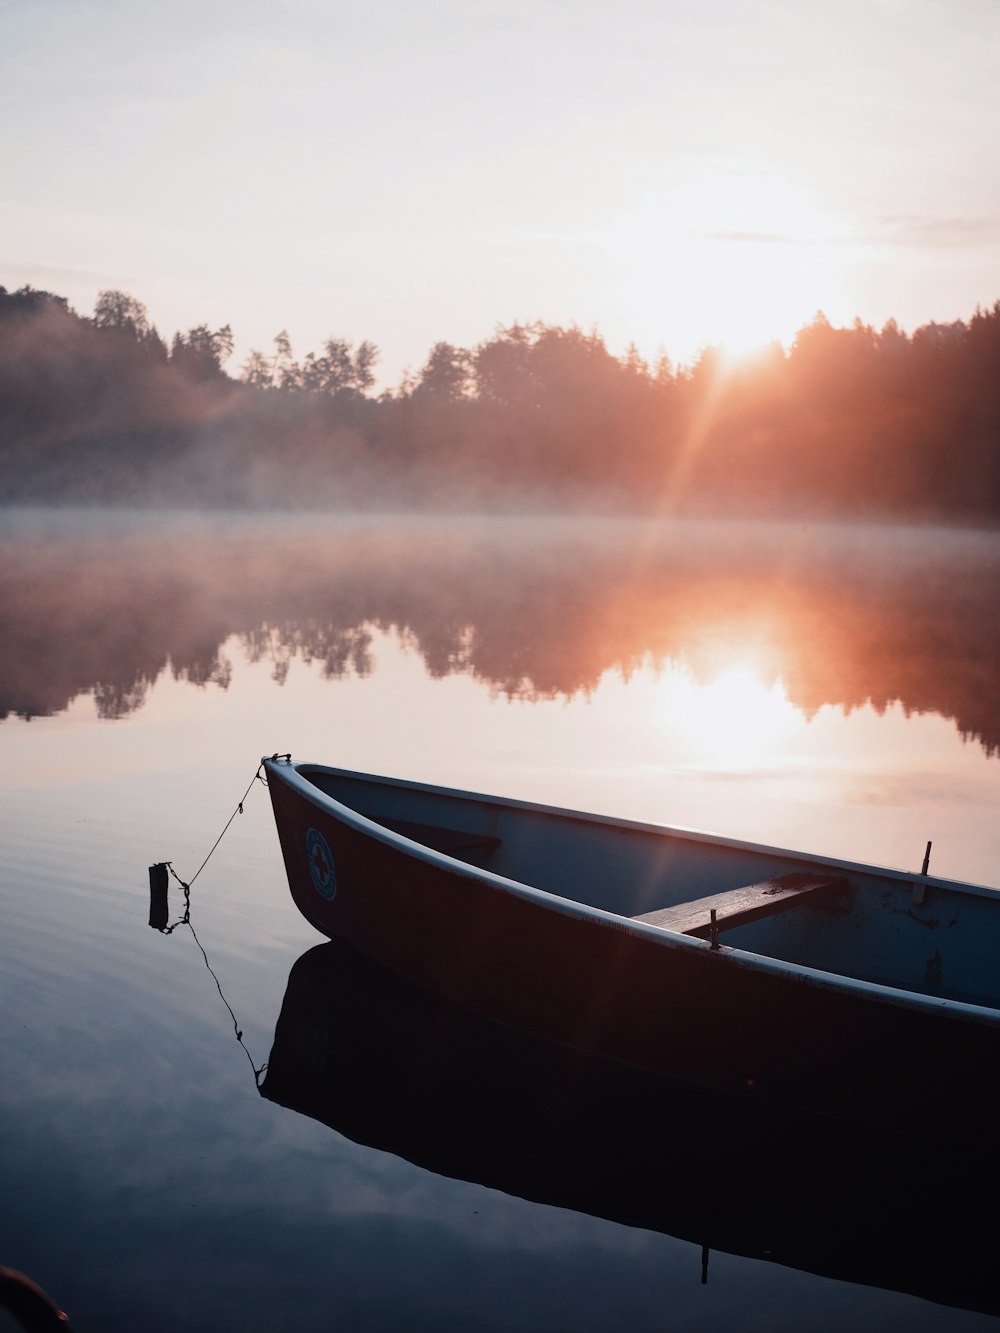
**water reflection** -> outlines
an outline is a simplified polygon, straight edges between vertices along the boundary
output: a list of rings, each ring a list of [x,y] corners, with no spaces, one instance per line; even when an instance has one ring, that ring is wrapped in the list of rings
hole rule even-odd
[[[388,1151],[441,1175],[476,1182],[521,1198],[668,1234],[705,1248],[751,1257],[820,1275],[910,1294],[968,1310],[1000,1314],[1000,1281],[995,1270],[996,1225],[981,1220],[977,1203],[1000,1179],[1000,1160],[956,1148],[945,1163],[918,1141],[732,1103],[714,1094],[552,1048],[459,1012],[414,989],[334,942],[305,953],[292,968],[262,1089],[264,1097],[331,1127],[356,1142]]]
[[[81,694],[93,693],[100,717],[121,718],[140,708],[163,671],[197,686],[229,687],[233,668],[223,646],[235,640],[250,662],[270,661],[274,680],[283,682],[294,658],[316,663],[332,680],[373,671],[372,635],[389,630],[420,656],[431,678],[464,672],[500,695],[531,699],[587,694],[611,668],[628,675],[645,666],[683,665],[691,684],[704,692],[686,705],[751,746],[764,722],[778,726],[792,711],[809,716],[828,703],[850,711],[870,702],[878,712],[897,700],[907,712],[939,713],[992,755],[1000,745],[1000,681],[994,669],[1000,634],[994,611],[1000,587],[1000,539],[984,534],[788,525],[492,520],[223,524],[178,527],[151,521],[96,535],[83,527],[56,534],[8,524],[0,532],[0,717],[59,713]]]

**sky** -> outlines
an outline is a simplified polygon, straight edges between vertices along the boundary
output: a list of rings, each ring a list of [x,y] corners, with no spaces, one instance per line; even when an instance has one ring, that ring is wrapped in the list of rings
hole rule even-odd
[[[775,338],[785,342],[820,309],[834,324],[951,321],[1000,299],[1000,78],[1000,4],[995,0],[582,0],[368,0],[364,4],[309,0],[0,0],[0,286],[29,284],[62,294],[84,315],[102,288],[121,288],[141,300],[164,337],[197,324],[231,324],[237,344],[230,370],[285,328],[299,357],[333,337],[374,341],[381,350],[380,381],[387,388],[421,367],[436,340],[472,347],[515,319],[596,328],[618,355],[634,340],[643,354],[685,364],[712,342],[740,351]]]

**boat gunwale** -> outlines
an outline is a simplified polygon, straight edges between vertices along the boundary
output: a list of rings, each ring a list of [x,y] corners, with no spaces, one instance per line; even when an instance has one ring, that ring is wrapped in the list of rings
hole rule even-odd
[[[1000,1027],[1000,1007],[975,1004],[839,974],[727,945],[713,948],[709,942],[568,898],[465,862],[400,834],[322,791],[302,770],[382,786],[389,786],[593,824],[785,858],[805,864],[940,889],[976,897],[997,898],[998,889],[785,849],[682,827],[645,822],[356,771],[311,762],[263,756],[265,772],[278,776],[311,804],[350,827],[405,854],[463,878],[479,882],[573,919],[585,921],[655,942],[660,948],[698,950],[726,959],[728,965],[776,974],[799,983],[906,1008],[916,1008],[982,1025]]]

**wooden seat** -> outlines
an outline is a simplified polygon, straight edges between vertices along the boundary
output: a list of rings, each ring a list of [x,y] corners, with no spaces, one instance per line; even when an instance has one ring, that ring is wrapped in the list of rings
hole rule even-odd
[[[716,926],[719,931],[771,915],[798,903],[836,895],[847,887],[846,879],[805,872],[796,872],[696,900],[642,914],[632,919],[659,928],[702,938],[711,937],[711,911],[716,912]]]

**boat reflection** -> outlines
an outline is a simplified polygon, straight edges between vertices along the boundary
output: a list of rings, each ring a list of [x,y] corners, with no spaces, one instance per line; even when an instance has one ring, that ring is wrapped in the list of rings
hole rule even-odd
[[[356,1142],[395,1154],[435,1173],[475,1182],[523,1198],[670,1235],[701,1247],[768,1261],[822,1276],[909,1294],[958,1308],[1000,1315],[1000,1280],[995,1263],[997,1224],[981,1218],[981,1200],[991,1197],[1000,1173],[1000,1155],[961,1143],[945,1154],[906,1134],[873,1133],[837,1123],[734,1102],[718,1094],[559,1049],[465,1014],[412,987],[333,941],[308,950],[292,968],[261,1095],[325,1124]]]

